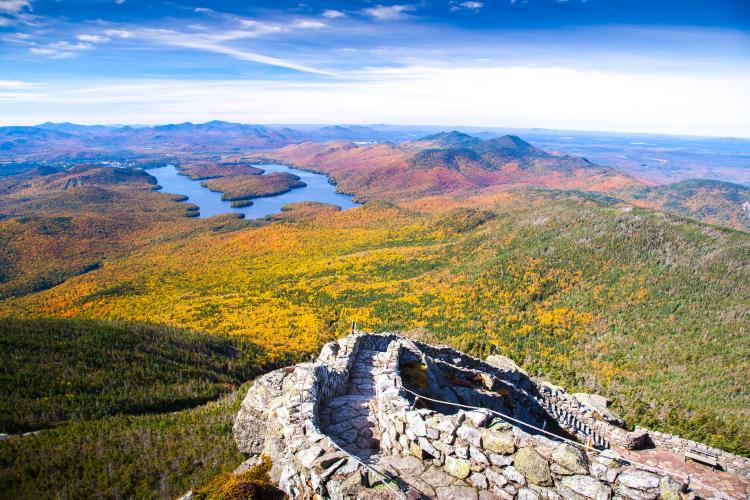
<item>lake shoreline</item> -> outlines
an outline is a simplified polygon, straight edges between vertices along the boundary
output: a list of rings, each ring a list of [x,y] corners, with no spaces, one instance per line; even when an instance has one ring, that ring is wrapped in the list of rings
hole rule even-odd
[[[184,202],[198,207],[198,217],[203,218],[229,213],[240,214],[247,220],[261,219],[282,211],[282,207],[289,204],[308,201],[338,206],[342,211],[362,204],[354,200],[354,195],[343,193],[336,191],[336,184],[326,174],[289,165],[284,162],[271,162],[270,160],[260,163],[254,160],[251,165],[264,171],[257,177],[277,173],[285,173],[298,178],[301,185],[291,187],[271,193],[243,196],[239,198],[226,199],[224,191],[210,188],[204,184],[205,180],[192,179],[174,164],[149,170],[149,174],[155,177],[161,192],[173,194]],[[240,207],[232,204],[240,201]]]
[[[333,180],[327,173],[321,170],[317,170],[307,167],[300,166],[285,160],[277,160],[270,158],[260,157],[251,161],[252,165],[264,165],[268,164],[285,166],[289,168],[325,176],[328,180],[329,184],[337,188],[335,193],[337,193],[355,198],[358,196],[353,192],[347,192],[338,190],[338,183]],[[361,204],[364,202],[356,202]]]

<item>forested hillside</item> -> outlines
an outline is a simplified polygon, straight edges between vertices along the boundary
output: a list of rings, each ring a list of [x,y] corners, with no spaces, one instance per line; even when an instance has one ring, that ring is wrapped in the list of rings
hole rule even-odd
[[[26,320],[0,318],[0,432],[16,434],[0,440],[0,498],[81,498],[94,496],[151,498],[175,496],[205,483],[215,475],[232,469],[242,460],[231,436],[232,418],[238,408],[241,384],[278,365],[270,363],[262,348],[238,336],[229,337],[144,324],[52,319]],[[299,355],[291,355],[283,364],[299,359]]]
[[[640,206],[660,209],[698,219],[708,223],[732,227],[750,232],[750,188],[739,184],[703,179],[691,179],[671,184],[647,187],[628,194],[629,199]]]
[[[120,413],[135,414],[171,411],[194,406],[216,398],[262,372],[267,360],[261,348],[239,337],[224,337],[196,333],[180,329],[136,324],[111,324],[103,322],[50,319],[42,320],[20,320],[5,318],[0,320],[0,357],[2,364],[0,415],[0,432],[10,433],[23,432],[46,428],[68,420],[92,419]]]
[[[246,225],[231,215],[214,218],[210,221],[194,221],[189,217],[197,214],[195,205],[176,202],[184,198],[177,195],[156,192],[156,179],[142,170],[94,166],[82,166],[60,172],[46,171],[41,175],[20,174],[3,178],[0,184],[0,296],[18,295],[48,288],[72,276],[87,272],[100,266],[103,260],[130,252],[156,240],[187,237],[196,233]]]
[[[582,157],[548,153],[513,135],[486,140],[453,130],[399,144],[384,143],[364,145],[344,142],[295,144],[257,156],[262,161],[273,159],[328,174],[334,178],[343,192],[356,193],[361,200],[387,200],[395,202],[411,202],[425,197],[444,196],[463,196],[525,188],[581,190],[607,194],[643,207],[652,208],[690,217],[705,222],[748,231],[750,227],[750,189],[739,184],[698,179],[663,185],[653,186],[605,165],[595,164]]]
[[[750,358],[750,233],[704,224],[687,217],[743,228],[745,187],[699,180],[666,186],[648,186],[616,171],[578,158],[549,154],[514,136],[485,140],[452,131],[401,144],[304,143],[261,154],[181,153],[173,158],[184,174],[236,200],[295,187],[297,178],[264,176],[254,162],[278,159],[328,173],[341,189],[368,203],[346,211],[316,202],[296,203],[263,220],[245,221],[229,214],[201,219],[186,198],[159,192],[148,171],[99,164],[40,168],[0,178],[0,383],[5,397],[0,405],[0,432],[15,434],[0,443],[0,497],[40,497],[172,497],[205,484],[211,477],[234,468],[241,459],[229,434],[239,385],[263,372],[307,357],[326,342],[346,334],[353,320],[365,330],[394,330],[448,344],[482,357],[496,352],[513,358],[529,372],[574,389],[607,394],[630,425],[646,425],[749,456]]]
[[[75,421],[37,434],[0,441],[0,496],[4,498],[25,499],[91,498],[96,497],[117,498],[174,498],[193,488],[204,485],[217,475],[233,470],[242,460],[231,432],[231,426],[245,391],[241,389],[206,405],[171,413],[134,416],[118,415],[93,420]]]
[[[68,316],[160,322],[252,339],[274,360],[309,350],[345,332],[352,319],[368,330],[400,329],[423,333],[479,355],[498,352],[518,360],[525,368],[562,384],[610,394],[631,424],[639,423],[697,438],[747,455],[750,432],[745,413],[750,402],[747,388],[750,320],[746,310],[749,286],[750,236],[646,210],[629,208],[605,198],[580,194],[523,191],[435,205],[430,212],[422,209],[426,201],[415,202],[416,209],[375,202],[344,212],[325,211],[318,217],[293,218],[294,210],[283,222],[226,233],[207,233],[188,240],[157,243],[134,255],[106,262],[102,267],[53,288],[0,303],[4,316]],[[478,203],[483,209],[456,207]]]

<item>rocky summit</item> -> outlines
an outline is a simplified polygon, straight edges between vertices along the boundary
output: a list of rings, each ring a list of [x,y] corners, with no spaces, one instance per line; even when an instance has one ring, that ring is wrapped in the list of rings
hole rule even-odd
[[[750,490],[750,460],[685,439],[644,429],[629,430],[601,396],[581,393],[570,394],[562,388],[530,377],[509,358],[493,355],[483,361],[446,346],[433,346],[392,333],[357,333],[324,346],[316,361],[276,370],[258,379],[247,394],[235,423],[234,434],[240,450],[249,457],[237,471],[247,470],[266,456],[272,460],[271,478],[291,498],[323,498],[552,499],[623,499],[746,498]]]

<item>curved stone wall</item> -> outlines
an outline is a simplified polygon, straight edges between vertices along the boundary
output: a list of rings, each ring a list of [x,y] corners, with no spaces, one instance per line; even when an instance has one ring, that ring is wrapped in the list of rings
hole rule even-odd
[[[274,371],[258,379],[244,400],[233,431],[241,451],[249,456],[244,468],[266,453],[273,461],[272,477],[292,498],[513,498],[536,499],[578,498],[582,499],[617,498],[629,499],[690,498],[693,493],[680,494],[681,484],[663,473],[630,464],[612,450],[586,450],[563,440],[570,437],[605,449],[612,442],[624,447],[640,445],[643,432],[630,433],[593,395],[570,395],[553,385],[534,382],[510,360],[496,359],[490,364],[444,346],[431,346],[389,334],[355,334],[325,345],[316,361]],[[329,406],[337,398],[354,398],[376,427],[370,443],[376,453],[357,453],[355,441],[339,436],[327,413],[322,424],[319,414],[323,404]],[[474,401],[515,419],[512,423],[488,411],[459,408]],[[366,370],[352,364],[370,360]],[[456,405],[431,402],[428,397]],[[364,386],[364,393],[352,390]],[[413,391],[425,397],[416,399]],[[356,371],[358,380],[350,379]]]

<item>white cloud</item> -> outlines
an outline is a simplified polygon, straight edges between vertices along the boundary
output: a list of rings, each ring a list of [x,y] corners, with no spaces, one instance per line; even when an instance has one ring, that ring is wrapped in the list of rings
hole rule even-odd
[[[136,38],[141,41],[176,47],[192,49],[222,54],[239,60],[286,68],[309,73],[332,75],[330,72],[282,58],[262,54],[254,51],[227,45],[227,43],[256,38],[273,33],[285,32],[295,29],[307,30],[325,28],[326,24],[320,21],[309,19],[296,20],[286,25],[277,25],[250,19],[239,19],[240,28],[210,32],[206,30],[187,32],[163,29],[142,29],[135,31],[116,29],[108,29],[98,34],[87,33],[76,35],[76,43],[61,41],[41,46],[35,45],[29,49],[30,54],[58,59],[70,58],[84,50],[92,48],[97,44],[104,43],[117,39]]]
[[[24,10],[31,10],[31,0],[0,0],[0,13],[16,14]]]
[[[294,27],[304,29],[320,29],[328,26],[324,23],[319,21],[309,20],[302,20],[294,23]]]
[[[81,42],[75,43],[71,43],[64,41],[59,41],[40,47],[33,47],[29,49],[32,54],[57,59],[69,58],[75,56],[80,51],[89,49],[93,46],[88,43]]]
[[[110,40],[108,37],[100,35],[92,34],[81,34],[76,36],[77,39],[82,42],[93,43],[101,43],[106,42]]]
[[[33,42],[27,41],[32,37],[27,33],[15,32],[17,33],[9,33],[5,36],[0,39],[0,40],[13,43],[27,45]]]
[[[121,5],[126,1],[124,0],[115,0],[115,3],[119,5]]]
[[[164,45],[198,50],[222,54],[239,60],[286,68],[303,72],[333,76],[333,73],[286,59],[267,55],[243,48],[237,47],[233,42],[258,38],[270,34],[286,32],[296,29],[320,29],[326,27],[325,23],[319,21],[308,19],[295,20],[285,25],[273,24],[252,19],[239,19],[240,28],[208,32],[210,31],[187,32],[164,29],[146,29],[140,30],[135,34],[142,40]]]
[[[23,90],[30,89],[36,87],[40,85],[39,83],[23,81],[15,80],[0,80],[0,90]]]
[[[416,8],[412,5],[392,5],[388,6],[378,5],[374,7],[363,9],[362,12],[368,16],[380,20],[399,20],[407,17],[407,12],[414,11]]]
[[[347,16],[344,12],[338,10],[328,9],[324,10],[322,14],[324,18],[333,19]]]
[[[113,29],[107,29],[104,33],[107,37],[114,38],[120,38],[124,39],[131,38],[133,35],[132,31]]]
[[[474,1],[466,1],[459,3],[455,0],[450,2],[451,6],[450,10],[454,12],[457,11],[466,9],[467,10],[474,10],[476,11],[484,7],[484,2]]]
[[[0,96],[3,111],[0,120],[6,123],[77,120],[89,123],[158,123],[220,119],[256,123],[372,123],[498,126],[736,136],[750,137],[750,98],[745,90],[750,84],[750,72],[671,74],[632,73],[588,71],[551,67],[435,67],[414,66],[395,69],[372,69],[360,72],[349,80],[337,79],[323,82],[237,81],[133,81],[121,83],[45,86],[44,92],[10,93]]]
[[[247,35],[242,38],[259,36],[267,34],[285,31],[282,27],[268,23],[249,19],[244,19],[239,21],[244,30]],[[229,31],[231,32],[238,33],[237,31]]]
[[[196,13],[213,13],[214,11],[214,10],[209,8],[197,7],[199,8],[195,8],[194,11]]]
[[[100,44],[110,42],[112,38],[128,38],[132,36],[132,32],[121,30],[107,30],[102,34],[80,34],[75,36],[77,42],[73,43],[66,41],[60,41],[41,46],[34,46],[29,49],[31,54],[57,59],[61,59],[73,57],[82,51],[93,48],[96,44]]]
[[[253,38],[269,32],[275,31],[274,27],[269,26],[253,21],[246,21],[246,26],[252,26],[252,30],[232,30],[215,34],[193,33],[185,33],[169,30],[145,30],[140,33],[141,36],[151,41],[171,46],[194,49],[226,55],[239,60],[286,68],[309,73],[331,75],[331,73],[320,69],[300,64],[284,59],[266,55],[251,51],[228,46],[222,43],[249,38]]]
[[[5,17],[0,17],[0,27],[7,26],[11,25],[11,20]]]

